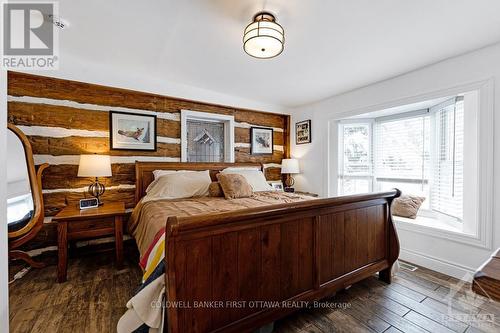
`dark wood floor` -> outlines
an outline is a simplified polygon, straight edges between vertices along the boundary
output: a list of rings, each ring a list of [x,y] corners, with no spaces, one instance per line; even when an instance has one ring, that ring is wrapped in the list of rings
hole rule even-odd
[[[470,285],[445,275],[419,267],[415,273],[404,269],[395,278],[393,284],[387,285],[372,277],[321,303],[321,307],[303,310],[276,323],[275,332],[415,332],[500,332],[500,303],[493,302],[470,292]],[[40,270],[32,271],[10,285],[10,322],[11,332],[115,332],[116,323],[125,310],[124,306],[138,285],[141,273],[137,265],[137,254],[129,250],[123,270],[115,270],[112,253],[103,253],[83,256],[69,260],[68,282],[61,284],[56,283],[56,267],[52,265]],[[494,323],[484,320],[493,318]]]

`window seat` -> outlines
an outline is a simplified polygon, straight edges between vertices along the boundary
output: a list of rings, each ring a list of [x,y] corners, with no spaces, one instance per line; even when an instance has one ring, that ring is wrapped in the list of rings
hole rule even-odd
[[[406,224],[410,224],[418,226],[443,230],[459,233],[464,233],[462,223],[444,220],[436,218],[423,216],[419,216],[418,215],[416,219],[412,219],[393,215],[393,220],[398,223]]]

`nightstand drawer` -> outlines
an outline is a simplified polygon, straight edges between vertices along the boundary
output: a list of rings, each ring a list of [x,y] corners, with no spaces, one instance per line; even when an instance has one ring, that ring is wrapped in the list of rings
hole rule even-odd
[[[78,233],[84,231],[95,231],[105,229],[114,229],[114,222],[113,218],[107,218],[105,219],[93,219],[81,221],[70,221],[68,224],[68,233],[71,234]]]

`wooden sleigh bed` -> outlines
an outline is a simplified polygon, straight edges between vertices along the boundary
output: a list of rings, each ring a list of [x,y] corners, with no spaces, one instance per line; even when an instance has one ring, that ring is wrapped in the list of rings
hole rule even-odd
[[[399,254],[399,243],[390,210],[392,200],[401,194],[398,190],[388,192],[321,199],[261,207],[222,213],[215,213],[185,217],[170,216],[166,222],[166,277],[167,319],[166,332],[240,332],[251,331],[298,310],[299,302],[320,300],[365,278],[378,272],[381,280],[390,284],[391,278],[391,268]],[[213,179],[218,172],[229,166],[263,166],[253,163],[166,163],[136,162],[136,201],[140,200],[153,179],[152,170],[209,170]],[[266,303],[260,301],[274,301]]]

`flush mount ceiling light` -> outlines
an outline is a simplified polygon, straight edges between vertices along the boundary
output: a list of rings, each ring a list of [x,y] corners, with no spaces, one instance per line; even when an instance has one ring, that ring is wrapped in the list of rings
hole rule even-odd
[[[276,57],[277,55],[281,54],[284,48],[284,30],[281,25],[278,24],[274,15],[268,12],[259,12],[253,16],[253,22],[247,26],[244,32],[243,42],[245,52],[251,56],[263,59]]]

